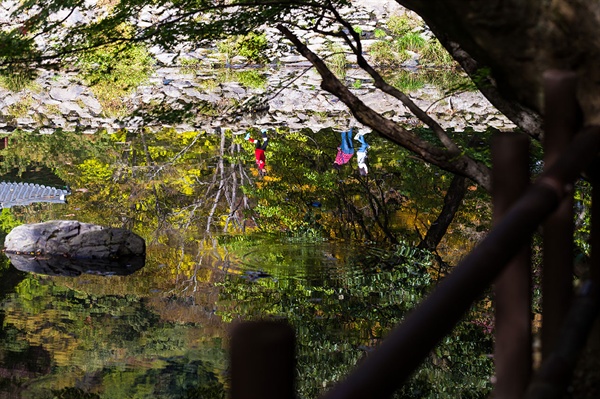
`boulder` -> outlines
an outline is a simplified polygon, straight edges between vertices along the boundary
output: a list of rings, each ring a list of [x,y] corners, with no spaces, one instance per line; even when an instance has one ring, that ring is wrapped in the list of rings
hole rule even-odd
[[[145,241],[141,237],[130,231],[118,228],[111,228],[77,221],[65,220],[57,220],[41,223],[22,225],[15,228],[6,236],[4,247],[6,253],[19,254],[42,255],[59,256],[76,259],[114,259],[145,256]]]

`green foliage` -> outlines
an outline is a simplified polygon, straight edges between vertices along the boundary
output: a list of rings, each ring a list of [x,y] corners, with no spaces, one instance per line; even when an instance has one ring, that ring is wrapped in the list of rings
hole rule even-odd
[[[411,51],[416,52],[421,51],[425,48],[427,43],[425,39],[419,34],[415,32],[408,32],[396,39],[396,46],[399,51]]]
[[[58,130],[51,135],[39,134],[32,132],[15,131],[9,136],[9,149],[2,151],[3,161],[0,165],[0,173],[4,175],[14,172],[18,178],[33,165],[37,166],[41,165],[53,171],[64,181],[73,185],[73,164],[78,164],[87,159],[93,159],[97,162],[107,162],[111,155],[111,149],[108,137],[101,134],[94,136],[86,135]]]
[[[426,81],[420,78],[421,75],[412,71],[402,70],[397,73],[393,76],[395,77],[388,82],[393,86],[397,88],[402,91],[407,92],[415,91],[422,88],[426,83]]]
[[[262,63],[266,61],[265,51],[267,50],[268,44],[265,33],[258,33],[252,32],[245,35],[235,35],[217,43],[217,49],[226,56],[226,62],[227,62],[237,55],[238,55],[248,58],[251,62]]]
[[[79,183],[83,186],[92,183],[98,184],[109,183],[111,180],[113,175],[113,171],[110,165],[102,163],[95,159],[89,159],[84,161],[84,162],[77,166],[79,170]]]
[[[492,83],[490,77],[491,79],[491,68],[487,67],[482,67],[477,70],[475,74],[471,77],[472,81],[474,82],[476,86],[482,88],[487,87],[491,87]]]
[[[409,52],[417,53],[419,57],[419,63],[422,65],[434,66],[438,68],[443,68],[454,67],[456,64],[450,55],[443,47],[437,39],[425,39],[419,32],[422,25],[422,21],[413,20],[405,16],[392,16],[389,20],[386,28],[393,39],[392,41],[385,40],[387,36],[386,30],[377,27],[374,32],[375,39],[380,39],[369,47],[369,53],[374,63],[382,67],[393,67],[398,65],[410,58]]]
[[[244,186],[245,192],[252,201],[252,206],[247,215],[252,217],[262,231],[284,231],[293,236],[320,237],[333,237],[377,241],[395,241],[400,237],[417,242],[416,230],[429,223],[431,218],[437,216],[441,206],[446,185],[450,182],[448,175],[417,160],[406,151],[402,150],[373,134],[365,136],[371,147],[368,154],[369,174],[367,178],[359,176],[354,158],[338,172],[331,168],[340,138],[339,132],[328,130],[317,132],[305,131],[272,135],[267,156],[268,175],[254,184]],[[423,130],[417,133],[437,144],[437,138],[432,132]],[[458,142],[470,139],[468,134],[455,137]],[[246,151],[252,154],[252,146],[248,144]]]
[[[0,31],[0,85],[9,90],[16,92],[28,87],[32,84],[38,73],[33,64],[27,61],[27,54],[34,58],[40,55],[33,37],[27,34],[27,29],[26,25],[16,29]]]
[[[325,62],[330,70],[340,79],[343,80],[346,75],[346,69],[348,65],[344,48],[337,44],[331,42],[326,45],[328,56],[324,57]]]
[[[239,54],[247,58],[252,61],[259,62],[264,61],[265,59],[264,51],[267,49],[267,39],[265,33],[258,33],[252,32],[242,38],[238,45]]]
[[[246,263],[259,265],[272,276],[250,284],[232,276],[220,284],[222,291],[219,313],[225,319],[249,319],[269,317],[283,318],[289,322],[297,333],[298,390],[300,399],[320,397],[325,389],[343,378],[372,349],[378,345],[387,334],[423,297],[431,287],[432,281],[428,271],[432,265],[430,256],[403,243],[386,251],[380,248],[333,245],[336,251],[326,256],[336,259],[331,265],[332,273],[327,276],[309,275],[309,279],[284,278],[291,266],[286,262],[304,263],[311,268],[311,259],[323,256],[324,247],[317,244],[296,246],[277,245],[268,241],[260,240],[254,243],[258,251],[247,248]],[[492,359],[488,356],[491,350],[492,336],[484,331],[476,322],[481,313],[475,310],[451,334],[442,341],[431,356],[398,393],[398,397],[419,398],[424,397],[457,398],[463,393],[469,397],[486,397],[491,390]],[[317,359],[327,359],[324,363]]]
[[[223,397],[226,385],[221,371],[226,369],[225,341],[206,334],[227,327],[226,322],[272,315],[291,318],[299,336],[299,373],[303,398],[315,398],[324,388],[343,377],[431,288],[432,259],[411,246],[418,238],[416,232],[439,210],[450,176],[429,166],[372,133],[366,136],[372,147],[369,151],[370,174],[364,179],[357,173],[354,159],[339,172],[331,168],[340,136],[338,131],[269,132],[270,142],[267,154],[268,175],[260,177],[255,173],[253,146],[238,135],[197,132],[178,133],[167,129],[155,133],[118,131],[115,135],[92,137],[61,132],[51,136],[15,133],[9,147],[16,154],[6,154],[11,160],[44,162],[88,192],[75,192],[67,209],[79,220],[130,228],[148,239],[147,266],[131,278],[88,276],[79,279],[29,275],[4,302],[3,348],[22,351],[51,337],[50,354],[57,360],[50,374],[26,385],[44,391],[73,386],[74,369],[104,386],[103,399],[130,397],[168,398],[167,392],[176,392],[178,397]],[[441,381],[447,392],[487,392],[490,359],[486,357],[488,338],[469,322],[480,316],[475,311],[429,359],[410,386],[439,392],[443,389],[431,381]],[[254,241],[249,235],[218,239],[229,244],[225,249],[206,238],[207,218],[216,203],[214,225],[223,228],[233,207],[264,231],[288,237],[281,245]],[[323,238],[338,237],[382,242],[388,238],[384,229],[402,243],[390,251],[370,246],[358,247]],[[244,279],[244,268],[264,268],[274,278]],[[246,198],[232,182],[241,177],[230,172],[244,170]],[[221,180],[227,186],[218,203],[215,188]],[[436,136],[429,130],[415,132],[433,141]],[[450,132],[461,144],[470,137]],[[50,214],[32,212],[32,218],[46,218]],[[324,267],[328,272],[316,277],[315,269]],[[201,339],[208,349],[198,350]],[[230,205],[230,193],[238,195]],[[246,234],[253,228],[246,223]]]
[[[405,15],[393,15],[388,18],[387,24],[387,28],[393,36],[402,36],[406,34],[419,24],[419,22],[409,18]]]
[[[405,52],[399,52],[397,51],[393,42],[381,40],[374,43],[370,46],[368,51],[373,63],[380,66],[385,67],[392,67],[400,64],[404,61],[408,59],[408,54]]]
[[[244,86],[251,89],[265,89],[267,82],[267,78],[259,72],[255,70],[248,70],[246,71],[238,71],[236,74],[237,80]]]
[[[78,65],[80,69],[80,75],[86,84],[90,85],[96,97],[101,104],[107,116],[123,116],[128,111],[124,102],[125,97],[140,85],[147,81],[153,70],[153,62],[149,54],[144,47],[138,44],[124,43],[109,45],[93,49],[79,54]],[[127,35],[127,29],[123,29],[123,34]]]
[[[4,354],[6,350],[22,353],[43,341],[47,356],[51,356],[52,365],[41,380],[30,376],[24,396],[39,398],[87,398],[120,399],[125,397],[148,398],[183,398],[195,390],[203,392],[202,385],[207,385],[204,391],[216,393],[225,391],[215,372],[215,367],[224,370],[224,351],[219,347],[212,349],[209,342],[208,356],[197,352],[198,337],[201,333],[195,325],[172,324],[157,317],[155,309],[150,309],[140,297],[131,294],[140,280],[132,280],[123,287],[119,287],[125,280],[100,278],[95,282],[88,280],[81,286],[84,290],[71,289],[68,285],[78,285],[78,280],[54,278],[29,276],[16,288],[16,295],[4,301],[3,312],[7,310],[6,324],[0,327],[0,333],[3,338],[0,350]],[[94,384],[79,388],[70,387],[76,375],[94,376]],[[93,293],[94,289],[117,290],[117,295]],[[102,395],[94,393],[98,386],[102,387]]]
[[[455,61],[450,54],[441,44],[437,39],[433,38],[424,46],[421,52],[422,60],[423,63],[441,67],[450,66],[455,65]]]
[[[464,73],[452,69],[446,70],[432,70],[428,68],[421,68],[417,70],[408,70],[390,71],[384,74],[388,83],[400,89],[409,92],[412,90],[417,90],[427,85],[432,85],[440,88],[444,90],[444,94],[447,96],[466,91],[474,91],[476,89],[469,77]]]
[[[27,68],[23,68],[19,69],[15,66],[11,66],[0,70],[0,86],[14,92],[18,92],[24,89],[35,87],[35,79],[37,76],[37,71]]]
[[[179,64],[181,68],[181,72],[184,73],[195,73],[201,66],[201,61],[195,58],[180,58],[179,60]]]
[[[65,388],[58,390],[51,390],[54,399],[101,399],[101,396],[99,394],[95,393],[86,392],[81,389],[72,387],[67,387],[69,388]]]
[[[383,29],[377,28],[374,31],[374,37],[377,39],[382,39],[386,37],[387,35],[387,34]]]
[[[22,224],[14,217],[14,216],[10,208],[3,208],[0,213],[0,240],[3,242],[7,234],[14,228]]]
[[[14,118],[18,118],[26,116],[33,103],[33,98],[29,95],[27,95],[22,97],[19,101],[11,105],[6,108],[6,113],[8,117]]]

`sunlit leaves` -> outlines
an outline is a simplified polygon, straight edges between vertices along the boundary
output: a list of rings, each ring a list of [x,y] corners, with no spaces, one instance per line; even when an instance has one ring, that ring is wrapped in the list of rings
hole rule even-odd
[[[102,163],[96,159],[87,159],[77,166],[79,170],[79,180],[78,182],[82,187],[90,184],[106,184],[112,179],[113,171],[110,165]]]
[[[123,103],[125,96],[148,79],[152,71],[153,62],[145,48],[138,44],[126,43],[118,43],[92,49],[81,53],[78,59],[78,65],[80,69],[80,74],[99,100],[103,107],[104,113],[110,116],[125,116],[128,112]]]

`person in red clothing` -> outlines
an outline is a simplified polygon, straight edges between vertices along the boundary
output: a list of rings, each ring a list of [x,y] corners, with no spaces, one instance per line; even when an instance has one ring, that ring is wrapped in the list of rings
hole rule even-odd
[[[261,130],[262,138],[262,144],[260,140],[254,139],[250,137],[250,133],[246,133],[245,139],[254,144],[255,144],[255,157],[260,176],[264,176],[266,174],[265,165],[266,159],[265,155],[265,151],[267,147],[268,142],[268,138],[266,132],[267,132],[266,128]]]
[[[354,154],[354,149],[352,139],[352,132],[353,128],[352,127],[347,131],[341,131],[341,144],[339,148],[334,162],[333,167],[338,170],[340,169],[342,165],[348,163]]]

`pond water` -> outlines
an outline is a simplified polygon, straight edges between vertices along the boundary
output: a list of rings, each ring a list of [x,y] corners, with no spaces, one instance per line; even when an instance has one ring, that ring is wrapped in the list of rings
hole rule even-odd
[[[359,359],[367,354],[416,302],[430,286],[431,280],[427,272],[428,260],[398,255],[388,256],[375,248],[361,247],[340,242],[299,242],[263,238],[259,240],[207,244],[193,270],[179,269],[176,281],[165,288],[165,275],[176,273],[168,265],[148,262],[144,268],[128,276],[104,276],[83,274],[74,278],[21,273],[10,267],[2,270],[1,310],[3,343],[0,352],[3,397],[50,398],[52,391],[72,394],[94,393],[103,398],[154,398],[225,397],[228,385],[228,331],[234,322],[274,317],[288,319],[297,334],[298,348],[298,381],[300,397],[313,398],[344,375]],[[465,373],[461,378],[455,369],[449,381],[460,387],[468,380],[477,380],[465,364]],[[427,392],[436,388],[432,385],[413,392],[412,397],[428,397]],[[484,394],[486,385],[485,376],[480,376],[477,385]],[[440,368],[437,373],[451,373]]]
[[[0,398],[226,398],[229,386],[228,343],[231,327],[241,321],[269,318],[287,319],[297,335],[297,377],[299,398],[314,399],[346,375],[435,284],[436,268],[430,257],[405,244],[378,246],[363,240],[327,238],[317,234],[272,234],[268,228],[250,230],[247,214],[233,213],[231,191],[223,190],[221,212],[213,212],[221,191],[209,192],[215,175],[254,180],[254,187],[269,182],[247,172],[228,175],[218,137],[207,138],[201,145],[197,134],[167,137],[141,138],[146,151],[135,153],[135,142],[76,136],[66,138],[58,133],[52,137],[17,136],[3,157],[6,180],[26,181],[32,172],[42,184],[69,186],[72,192],[65,203],[39,203],[2,210],[0,226],[5,235],[15,225],[58,219],[70,219],[130,229],[143,236],[147,244],[145,265],[131,274],[105,273],[97,266],[92,273],[61,275],[59,269],[52,275],[19,271],[4,257],[0,270]],[[397,397],[486,397],[491,387],[491,337],[484,328],[485,312],[477,307],[435,351]],[[294,194],[290,190],[280,201],[289,204]],[[253,165],[252,153],[244,163]],[[198,142],[195,153],[189,149]]]

